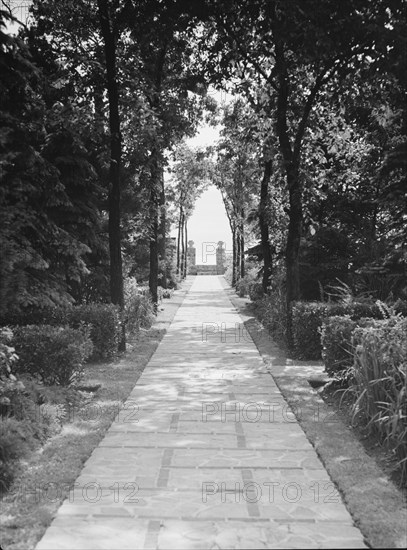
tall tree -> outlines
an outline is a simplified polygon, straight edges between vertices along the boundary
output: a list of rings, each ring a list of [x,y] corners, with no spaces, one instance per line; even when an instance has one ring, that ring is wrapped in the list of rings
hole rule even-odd
[[[171,171],[173,191],[174,192],[173,201],[177,210],[177,225],[178,229],[177,248],[177,276],[186,277],[187,248],[188,244],[187,237],[187,226],[188,220],[192,213],[196,201],[208,184],[210,180],[212,172],[212,168],[210,160],[204,152],[200,150],[193,149],[181,142],[175,150],[174,155],[174,161]]]
[[[106,87],[108,95],[109,107],[110,153],[109,210],[109,239],[110,261],[110,282],[111,300],[123,310],[124,304],[122,258],[121,243],[121,226],[120,222],[121,216],[120,204],[121,190],[121,160],[122,154],[119,103],[119,93],[117,77],[117,54],[116,45],[118,37],[118,28],[114,13],[118,8],[118,2],[114,2],[112,6],[107,0],[97,0],[99,20],[104,44],[106,71]],[[125,345],[124,334],[120,347],[124,349]]]
[[[253,0],[243,4],[237,1],[207,2],[209,18],[212,22],[204,39],[212,46],[208,64],[210,76],[214,82],[220,83],[232,78],[237,82],[237,90],[250,96],[252,92],[251,82],[264,87],[263,116],[272,121],[279,144],[279,151],[283,163],[288,194],[289,219],[286,249],[286,270],[287,274],[286,295],[289,312],[292,301],[300,298],[299,269],[299,254],[302,232],[303,210],[303,181],[301,175],[301,161],[304,142],[306,138],[310,114],[317,109],[319,95],[328,83],[335,86],[335,94],[341,93],[344,76],[371,58],[381,54],[383,45],[389,35],[394,11],[402,11],[402,2],[393,1],[390,9],[385,0],[373,3],[362,0],[327,1],[323,3],[314,0],[282,2],[278,0]],[[291,340],[290,315],[287,338]]]
[[[217,154],[216,169],[214,173],[215,184],[221,191],[232,234],[233,257],[232,274],[232,286],[236,285],[245,273],[245,237],[248,232],[247,217],[249,213],[254,207],[254,198],[259,192],[257,188],[260,174],[259,163],[261,144],[261,133],[258,129],[256,116],[249,104],[241,99],[237,99],[224,107],[221,121],[222,127],[220,134],[221,138],[216,149]]]
[[[1,112],[3,136],[1,142],[2,186],[1,207],[3,220],[0,239],[3,250],[1,268],[2,313],[28,307],[41,307],[72,302],[75,295],[74,289],[87,274],[86,256],[90,251],[89,245],[96,237],[92,225],[96,227],[99,219],[97,178],[91,162],[91,156],[85,145],[86,135],[89,131],[89,111],[70,100],[69,87],[65,85],[55,57],[45,47],[40,55],[32,56],[22,39],[2,33],[1,63],[4,77],[1,89]]]

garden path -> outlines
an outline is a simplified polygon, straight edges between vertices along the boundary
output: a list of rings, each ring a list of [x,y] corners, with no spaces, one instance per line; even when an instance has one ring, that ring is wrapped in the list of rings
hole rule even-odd
[[[86,463],[70,495],[62,505],[52,523],[37,546],[37,550],[80,549],[121,549],[308,548],[365,548],[363,539],[312,446],[282,396],[249,335],[243,330],[241,317],[231,303],[218,276],[198,276],[156,351],[105,437]]]

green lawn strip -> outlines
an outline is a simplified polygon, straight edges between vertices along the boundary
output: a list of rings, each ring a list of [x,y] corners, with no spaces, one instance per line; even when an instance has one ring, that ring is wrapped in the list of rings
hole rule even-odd
[[[159,307],[159,313],[156,321],[151,329],[143,331],[129,343],[129,349],[123,357],[111,363],[95,363],[87,365],[85,379],[81,382],[81,386],[102,385],[91,400],[85,405],[69,411],[69,418],[64,425],[61,432],[49,439],[42,448],[35,452],[25,461],[20,464],[19,474],[8,492],[1,501],[0,526],[1,531],[0,544],[2,550],[28,550],[33,548],[42,536],[63,501],[69,494],[86,461],[103,438],[123,403],[126,400],[165,333],[165,327],[169,325],[192,282],[188,279],[179,291],[175,292],[171,301],[164,301]]]
[[[293,409],[299,422],[307,437],[313,445],[330,476],[341,494],[354,521],[364,535],[366,543],[373,548],[407,548],[407,510],[405,496],[402,490],[395,485],[373,457],[369,456],[353,430],[346,426],[335,408],[327,404],[310,385],[307,380],[308,376],[298,376],[283,374],[284,366],[293,364],[293,360],[286,360],[286,356],[266,334],[261,324],[255,319],[247,306],[247,300],[238,297],[230,290],[228,293],[233,305],[241,314],[245,327],[256,344],[281,392]],[[313,364],[303,362],[308,370]],[[320,365],[316,364],[316,370],[320,371]]]

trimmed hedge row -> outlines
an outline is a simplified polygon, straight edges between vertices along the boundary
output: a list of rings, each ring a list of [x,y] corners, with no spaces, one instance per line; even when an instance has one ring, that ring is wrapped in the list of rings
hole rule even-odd
[[[363,318],[383,319],[383,313],[379,306],[375,304],[360,303],[356,302],[347,304],[324,302],[295,302],[292,308],[292,324],[294,347],[293,352],[298,359],[313,360],[317,360],[321,359],[322,346],[321,343],[321,333],[323,322],[330,317],[339,316],[347,316],[353,321]],[[395,311],[405,315],[407,312],[407,302],[398,301],[395,305]]]
[[[362,328],[369,327],[380,321],[372,318],[363,318],[356,320],[351,319],[349,315],[344,316],[334,316],[326,318],[323,322],[321,333],[322,356],[325,366],[326,372],[331,376],[343,375],[351,368],[354,362],[354,356],[355,346],[357,342],[355,338],[355,332],[357,328]]]
[[[105,358],[111,358],[116,355],[121,328],[118,308],[112,304],[96,304],[80,305],[67,308],[57,307],[25,312],[24,314],[8,317],[6,321],[8,325],[24,326],[31,325],[45,325],[57,327],[69,327],[75,329],[88,325],[90,330],[89,335],[93,345],[93,352],[89,359],[94,360]]]

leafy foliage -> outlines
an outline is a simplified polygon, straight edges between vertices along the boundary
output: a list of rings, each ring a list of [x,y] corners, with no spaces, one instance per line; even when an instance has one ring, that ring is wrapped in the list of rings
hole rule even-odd
[[[95,360],[103,358],[111,358],[116,355],[121,328],[120,317],[117,307],[112,304],[104,304],[94,303],[68,307],[56,307],[37,309],[32,309],[19,313],[9,314],[4,322],[13,325],[23,326],[32,325],[51,325],[55,327],[59,327],[68,326],[75,329],[80,329],[83,327],[89,327],[89,336],[93,345],[93,350],[90,359]]]
[[[3,221],[0,230],[0,240],[3,252],[0,264],[0,300],[2,312],[15,312],[32,307],[46,307],[73,303],[74,285],[79,285],[88,272],[84,261],[96,239],[94,230],[98,224],[98,203],[99,193],[89,154],[84,145],[84,134],[87,128],[86,110],[68,101],[64,107],[58,99],[63,98],[65,91],[56,86],[52,98],[48,86],[53,86],[39,67],[34,64],[26,44],[20,39],[1,32],[0,64],[6,69],[0,90],[2,138],[0,144],[1,179],[0,212]],[[55,57],[47,60],[57,73]]]
[[[375,320],[371,318],[363,318],[356,320],[352,320],[349,315],[335,315],[324,319],[321,330],[322,358],[325,366],[325,370],[330,376],[339,378],[346,382],[349,375],[349,370],[352,366],[354,361],[354,353],[355,349],[353,336],[356,328],[374,325]]]
[[[15,394],[19,394],[24,389],[24,385],[17,379],[13,373],[13,368],[18,360],[18,357],[12,344],[13,334],[12,329],[5,327],[0,328],[0,414],[2,415],[9,410],[11,404],[10,397]]]
[[[264,326],[269,332],[278,345],[285,349],[287,348],[286,330],[287,322],[287,307],[285,298],[284,279],[284,275],[281,271],[277,277],[276,273],[273,279],[273,285],[268,294],[264,296],[262,285],[257,283],[252,292],[257,289],[257,297],[253,296],[255,299],[254,303],[255,313]],[[261,297],[258,296],[261,292]]]
[[[325,318],[348,315],[350,320],[354,320],[366,317],[382,319],[382,314],[379,308],[376,304],[371,304],[354,302],[345,304],[324,302],[296,302],[293,306],[292,310],[294,343],[294,354],[299,358],[308,360],[321,359],[321,329]]]
[[[149,328],[154,320],[154,308],[148,292],[146,293],[141,292],[139,287],[135,278],[127,278],[125,281],[124,291],[125,295],[125,300],[124,321],[128,330],[133,334],[138,332],[142,328]]]
[[[15,328],[14,341],[19,358],[16,368],[16,372],[38,376],[40,380],[47,384],[58,384],[65,386],[78,382],[84,374],[83,367],[86,360],[92,353],[93,346],[87,330],[78,330],[70,328],[55,327],[48,325],[30,326]]]
[[[355,339],[358,343],[355,353],[355,362],[351,372],[351,379],[349,392],[353,399],[352,409],[354,417],[361,419],[366,422],[371,431],[375,432],[395,453],[399,460],[398,464],[401,468],[403,483],[407,478],[407,418],[406,409],[407,405],[406,382],[407,347],[407,319],[397,316],[375,322],[373,326],[365,328],[359,328],[355,330]]]
[[[90,360],[104,359],[115,357],[117,353],[121,329],[120,317],[117,306],[110,304],[88,304],[77,306],[65,310],[66,318],[66,324],[75,329],[81,329],[83,326],[88,327],[88,334],[93,346],[92,352],[89,356]]]
[[[16,472],[16,463],[25,456],[35,447],[35,443],[32,437],[29,426],[25,423],[14,418],[1,419],[0,426],[0,497],[2,492],[6,490],[13,480]]]
[[[252,300],[255,300],[253,293],[254,288],[257,283],[258,285],[258,268],[254,265],[246,266],[246,272],[245,276],[238,281],[236,286],[236,290],[240,297],[250,296]]]

